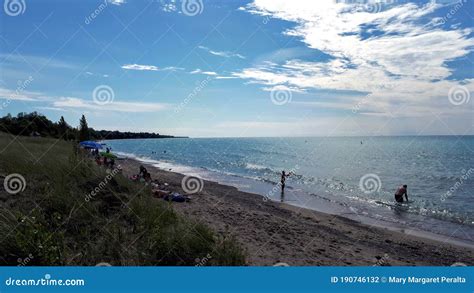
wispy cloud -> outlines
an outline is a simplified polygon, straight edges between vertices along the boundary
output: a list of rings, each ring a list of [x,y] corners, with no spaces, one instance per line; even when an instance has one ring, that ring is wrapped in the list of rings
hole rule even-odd
[[[114,5],[119,6],[126,3],[126,0],[107,0],[107,2]]]
[[[244,56],[240,54],[227,51],[219,51],[213,50],[207,47],[203,46],[198,46],[198,48],[208,52],[209,53],[213,55],[227,58],[236,57],[241,59],[245,59],[245,56]]]
[[[212,71],[203,71],[200,69],[196,69],[192,71],[189,73],[194,74],[201,74],[213,76],[217,76],[217,73]]]
[[[159,67],[152,65],[129,64],[126,64],[121,67],[123,69],[129,70],[146,71],[172,71],[183,70],[183,68],[170,66],[168,67],[159,68]]]
[[[30,102],[37,101],[41,101],[41,95],[40,93],[23,90],[12,90],[4,88],[0,88],[0,99],[11,100],[25,101]]]
[[[58,59],[32,55],[16,53],[10,54],[6,54],[2,53],[4,54],[0,54],[0,65],[17,64],[23,64],[27,65],[36,69],[36,70],[43,67],[55,68],[64,69],[76,69],[79,67],[75,64],[62,60]]]
[[[59,108],[74,108],[91,110],[102,111],[128,112],[132,113],[143,112],[153,112],[160,111],[166,109],[166,104],[158,103],[129,102],[123,102],[115,101],[108,103],[104,105],[99,105],[91,101],[73,97],[61,97],[60,99],[52,103],[52,107]]]

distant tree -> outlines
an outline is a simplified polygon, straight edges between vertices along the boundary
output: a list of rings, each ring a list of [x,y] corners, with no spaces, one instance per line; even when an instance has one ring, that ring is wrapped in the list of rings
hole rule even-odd
[[[91,139],[90,138],[90,134],[88,126],[86,119],[84,115],[83,114],[80,120],[79,133],[79,141],[83,141]]]
[[[25,135],[40,134],[41,136],[48,137],[63,138],[67,140],[75,140],[79,139],[84,140],[97,139],[95,140],[112,139],[162,138],[171,138],[174,136],[160,135],[159,133],[139,132],[121,132],[116,130],[112,131],[104,130],[94,130],[93,128],[89,128],[85,116],[82,115],[79,128],[72,128],[65,120],[62,116],[59,121],[55,123],[50,120],[42,114],[35,112],[29,113],[21,112],[15,117],[10,114],[0,118],[0,132],[6,132],[15,135]]]
[[[68,136],[71,127],[68,125],[63,116],[61,116],[59,121],[58,124],[58,129],[60,137],[61,137],[66,140],[70,139],[69,138],[69,134]]]

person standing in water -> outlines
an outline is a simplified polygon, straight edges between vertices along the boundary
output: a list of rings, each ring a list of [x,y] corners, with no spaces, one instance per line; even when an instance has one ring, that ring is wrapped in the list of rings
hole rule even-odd
[[[408,202],[407,187],[407,185],[402,185],[404,186],[399,187],[396,192],[395,195],[395,200],[400,203],[401,203],[404,201],[403,198],[404,194],[407,202]]]
[[[281,190],[283,194],[284,191],[286,178],[290,176],[291,174],[291,173],[290,171],[287,175],[284,170],[283,170],[281,174]]]

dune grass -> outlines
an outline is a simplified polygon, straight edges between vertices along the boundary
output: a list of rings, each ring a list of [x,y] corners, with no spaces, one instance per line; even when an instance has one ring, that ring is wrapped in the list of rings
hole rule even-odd
[[[245,255],[234,239],[217,237],[215,233],[201,223],[196,223],[177,214],[169,203],[152,198],[148,187],[130,181],[115,171],[109,172],[98,166],[75,149],[73,143],[47,138],[14,137],[0,132],[0,236],[0,265],[94,265],[104,262],[117,265],[245,265]],[[5,177],[14,173],[20,174],[25,180],[26,186],[23,191],[13,194],[4,189]]]

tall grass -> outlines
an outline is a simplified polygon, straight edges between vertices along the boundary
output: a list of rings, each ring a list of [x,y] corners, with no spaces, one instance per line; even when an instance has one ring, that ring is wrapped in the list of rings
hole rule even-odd
[[[149,187],[131,182],[120,174],[108,173],[82,154],[77,153],[72,143],[53,139],[24,137],[16,138],[0,133],[0,182],[6,176],[13,173],[21,174],[25,178],[26,186],[24,191],[14,194],[9,193],[0,186],[0,265],[23,265],[27,259],[27,265],[94,265],[105,262],[116,265],[245,265],[244,253],[234,240],[229,238],[218,238],[213,231],[204,225],[179,216],[168,203],[151,198]],[[206,262],[198,262],[204,258]]]

